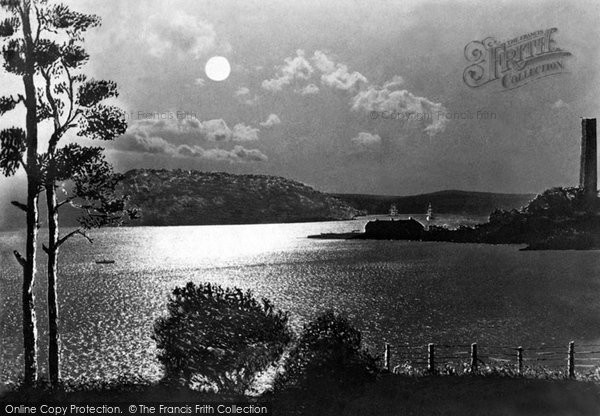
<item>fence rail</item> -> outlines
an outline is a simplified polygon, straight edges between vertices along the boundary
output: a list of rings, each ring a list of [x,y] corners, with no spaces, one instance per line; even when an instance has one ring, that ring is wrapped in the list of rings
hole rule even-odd
[[[412,366],[425,368],[429,373],[436,374],[440,365],[457,364],[461,363],[467,366],[469,371],[477,373],[482,365],[513,365],[518,374],[524,374],[525,368],[540,367],[556,369],[563,369],[570,379],[576,377],[576,368],[592,369],[600,367],[600,345],[590,344],[582,344],[578,346],[578,351],[575,350],[575,342],[571,341],[567,346],[545,346],[530,347],[499,345],[478,345],[477,343],[457,345],[439,344],[430,343],[423,346],[400,346],[392,347],[389,343],[384,344],[383,369],[389,371],[395,371],[403,365],[408,364]]]

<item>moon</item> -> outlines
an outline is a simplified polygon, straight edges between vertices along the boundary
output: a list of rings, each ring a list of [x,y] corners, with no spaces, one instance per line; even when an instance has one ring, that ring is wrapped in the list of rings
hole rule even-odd
[[[205,66],[205,70],[206,76],[210,79],[214,81],[222,81],[228,78],[231,71],[231,67],[229,61],[225,57],[219,56],[215,56],[210,58],[207,62]]]

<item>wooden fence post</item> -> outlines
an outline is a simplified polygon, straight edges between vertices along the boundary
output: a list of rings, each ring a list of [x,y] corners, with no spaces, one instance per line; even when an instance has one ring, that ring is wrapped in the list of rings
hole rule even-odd
[[[384,360],[384,370],[386,371],[390,371],[390,345],[389,343],[385,343]]]
[[[435,359],[434,344],[429,342],[428,347],[428,372],[433,374],[434,372],[435,374]]]
[[[568,376],[571,378],[575,378],[575,366],[574,359],[575,349],[575,345],[574,341],[569,342],[568,359]]]
[[[518,374],[521,375],[522,375],[523,367],[523,349],[520,345],[517,349],[517,353],[518,369]]]
[[[471,346],[471,372],[475,374],[478,370],[478,366],[477,347],[477,343],[472,343]]]

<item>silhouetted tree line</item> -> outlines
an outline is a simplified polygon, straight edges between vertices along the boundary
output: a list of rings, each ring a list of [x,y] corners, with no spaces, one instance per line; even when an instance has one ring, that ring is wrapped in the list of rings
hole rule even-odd
[[[590,248],[598,245],[597,236],[600,230],[600,199],[596,197],[590,198],[579,187],[556,187],[548,190],[538,195],[526,206],[518,210],[496,210],[490,214],[488,222],[471,227],[464,225],[453,231],[444,227],[431,226],[423,235],[423,240],[503,244],[528,244],[535,248]]]

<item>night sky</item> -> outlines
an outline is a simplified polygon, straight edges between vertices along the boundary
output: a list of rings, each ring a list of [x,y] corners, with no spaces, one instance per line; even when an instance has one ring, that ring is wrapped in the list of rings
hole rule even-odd
[[[73,9],[99,14],[104,24],[88,33],[86,47],[91,56],[86,72],[93,77],[117,81],[120,93],[117,103],[128,113],[129,131],[113,143],[102,143],[115,167],[121,171],[136,168],[175,168],[279,175],[304,182],[322,191],[403,195],[450,189],[520,193],[539,192],[552,186],[578,184],[580,116],[599,116],[599,75],[600,3],[589,1],[474,2],[380,1],[375,2],[333,1],[213,1],[179,0],[168,1],[72,0]],[[499,79],[473,89],[462,80],[466,66],[465,45],[491,37],[501,42],[555,27],[554,46],[572,54],[563,58],[563,72],[538,79],[514,89],[506,89]],[[0,178],[0,227],[6,219],[7,202],[23,185],[22,175],[11,179]],[[231,63],[231,73],[224,81],[213,81],[205,74],[205,63],[213,56],[223,56]],[[20,79],[1,74],[2,92],[18,92],[21,87]],[[16,112],[2,118],[0,125],[23,124],[23,113]]]

